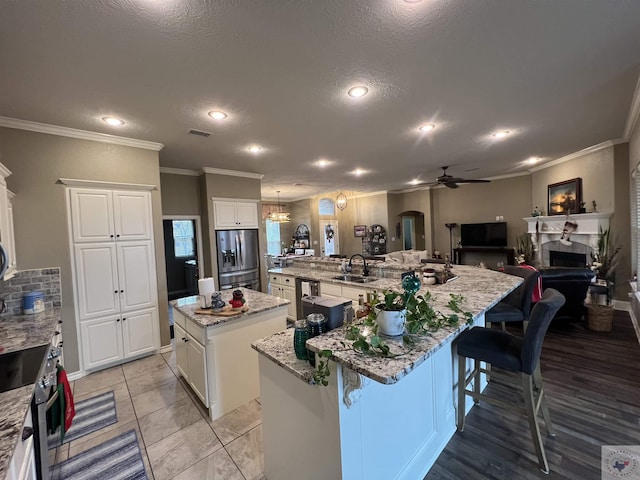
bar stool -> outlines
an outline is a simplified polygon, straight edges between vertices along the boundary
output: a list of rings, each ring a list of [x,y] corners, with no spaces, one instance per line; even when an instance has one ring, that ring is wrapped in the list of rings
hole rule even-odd
[[[480,399],[507,409],[526,414],[540,468],[546,474],[550,473],[537,420],[537,413],[541,410],[549,436],[555,436],[545,398],[539,362],[544,336],[553,318],[565,301],[564,296],[554,289],[547,289],[532,311],[529,324],[523,338],[500,330],[483,327],[475,327],[465,331],[458,338],[456,349],[458,357],[458,389],[457,428],[460,432],[464,431],[466,394],[474,398],[474,403],[478,404]],[[489,373],[490,366],[513,372],[519,372],[523,388],[524,408],[506,401],[480,393],[480,373]],[[466,377],[466,358],[474,358],[474,365],[470,375]],[[505,375],[505,379],[513,380],[509,375],[499,374],[493,368],[490,373],[492,378]],[[467,385],[473,380],[473,390],[467,390]],[[487,362],[487,368],[482,368],[480,362]]]
[[[534,270],[512,266],[504,266],[504,273],[520,277],[524,279],[523,283],[501,301],[485,313],[485,323],[502,323],[502,330],[505,330],[505,323],[516,322],[523,322],[523,331],[526,331],[531,309],[531,303],[532,295],[537,283],[540,273]]]

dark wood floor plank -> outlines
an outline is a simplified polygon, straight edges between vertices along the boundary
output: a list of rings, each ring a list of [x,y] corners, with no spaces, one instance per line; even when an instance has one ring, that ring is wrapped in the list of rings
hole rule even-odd
[[[466,421],[465,431],[456,433],[425,478],[429,480],[475,479],[480,480],[552,479],[565,480],[588,480],[600,478],[601,445],[640,445],[640,345],[628,313],[616,311],[612,333],[589,331],[582,322],[553,324],[544,341],[541,365],[551,415],[557,437],[544,437],[545,447],[551,470],[549,476],[539,472],[526,417],[506,411],[484,402],[473,408]],[[487,388],[487,393],[513,399],[512,390],[495,380]],[[521,330],[514,327],[508,331],[521,335]],[[546,436],[546,428],[541,420],[541,432]]]

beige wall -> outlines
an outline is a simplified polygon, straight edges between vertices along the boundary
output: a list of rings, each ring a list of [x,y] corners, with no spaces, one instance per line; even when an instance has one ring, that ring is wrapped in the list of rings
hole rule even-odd
[[[444,223],[457,223],[459,227],[453,228],[453,243],[455,248],[460,238],[460,223],[471,223],[496,222],[496,216],[503,216],[507,226],[509,247],[515,246],[517,236],[527,230],[527,225],[522,218],[529,216],[532,210],[531,194],[532,188],[530,175],[525,175],[499,180],[495,180],[488,184],[472,184],[460,185],[458,189],[442,188],[436,188],[432,190],[432,208],[433,248],[440,250],[443,254],[448,253],[450,247],[449,230]]]
[[[532,173],[532,196],[533,204],[531,208],[537,206],[548,213],[548,194],[547,185],[579,177],[582,178],[582,190],[587,212],[592,211],[592,200],[597,201],[597,208],[599,212],[614,212],[614,179],[612,173],[614,169],[614,147],[609,147],[579,157]]]
[[[158,273],[158,297],[160,305],[167,304],[161,200],[158,152],[0,127],[0,159],[13,173],[8,179],[8,186],[16,195],[14,202],[15,233],[18,265],[19,269],[61,266],[63,333],[65,340],[65,366],[69,372],[77,371],[79,367],[76,326],[65,191],[65,187],[57,182],[59,178],[68,178],[126,183],[154,184],[159,188],[152,192],[153,221],[156,255],[156,269]],[[169,329],[167,308],[159,308],[161,345],[169,345]]]
[[[628,301],[628,280],[632,278],[631,263],[631,235],[630,220],[631,216],[630,193],[630,178],[628,170],[629,160],[629,143],[614,146],[614,214],[611,219],[610,228],[614,238],[621,247],[619,264],[615,272],[616,286],[615,294],[616,299]]]
[[[201,215],[201,207],[200,180],[198,176],[170,174],[161,172],[160,176],[162,195],[162,211],[163,215]]]

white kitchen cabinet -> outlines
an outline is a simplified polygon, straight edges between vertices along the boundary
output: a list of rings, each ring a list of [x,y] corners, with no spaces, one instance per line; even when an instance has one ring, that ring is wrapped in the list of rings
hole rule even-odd
[[[154,352],[158,349],[159,341],[157,281],[155,263],[155,252],[152,234],[150,191],[117,190],[93,188],[68,188],[69,215],[74,266],[74,280],[77,320],[82,350],[83,368],[89,370],[113,365],[134,357]]]
[[[144,240],[148,240],[152,238],[150,193],[145,191],[121,191],[73,188],[70,191],[70,203],[73,238],[73,242],[94,242]]]
[[[82,346],[83,365],[85,369],[92,369],[120,361],[124,357],[123,348],[121,322],[120,314],[96,319],[86,320],[80,323]]]
[[[155,263],[151,242],[128,242],[124,244],[106,243],[86,243],[76,244],[74,248],[80,320],[153,307],[157,304],[157,291],[155,287]]]
[[[12,202],[13,194],[7,190],[6,178],[12,173],[0,163],[0,241],[7,252],[9,259],[9,263],[6,271],[2,279],[7,280],[13,277],[17,271],[17,265],[15,253],[15,239],[13,227],[13,215]]]
[[[81,328],[82,350],[85,369],[92,369],[116,363],[148,353],[152,353],[157,349],[156,340],[156,326],[158,322],[157,309],[150,309],[128,314],[123,314],[82,321],[80,324]]]
[[[257,201],[241,201],[213,200],[214,220],[215,229],[234,229],[259,228],[258,216]]]
[[[185,317],[178,311],[175,308],[173,312],[174,318],[174,333],[176,353],[176,359],[177,367],[179,372],[191,387],[194,392],[202,400],[205,405],[208,405],[207,373],[206,370],[206,347],[186,331],[182,326],[186,321]],[[191,327],[202,328],[192,324]]]
[[[320,295],[324,297],[339,297],[351,299],[354,309],[358,309],[359,299],[359,295],[364,295],[366,299],[367,290],[359,288],[352,287],[345,285],[334,284],[325,282],[320,283]]]
[[[6,473],[5,480],[36,480],[35,458],[34,445],[34,438],[32,434],[25,440],[19,439],[12,456]],[[33,419],[30,408],[26,414],[25,420],[23,424],[23,428],[28,427],[33,428]]]
[[[270,274],[270,279],[271,295],[280,297],[290,301],[291,303],[287,305],[287,319],[294,321],[297,319],[296,307],[296,302],[295,277],[293,277],[277,274]]]

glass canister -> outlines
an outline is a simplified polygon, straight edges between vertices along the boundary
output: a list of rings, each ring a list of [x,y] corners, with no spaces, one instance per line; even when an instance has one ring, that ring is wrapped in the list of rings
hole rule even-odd
[[[296,320],[294,326],[294,335],[293,340],[294,346],[294,350],[297,358],[301,360],[307,360],[308,358],[307,350],[305,345],[306,341],[309,337],[308,327],[307,322],[304,318],[300,320]]]
[[[312,338],[327,332],[328,330],[328,326],[327,321],[324,315],[319,313],[311,313],[307,317],[308,338]],[[315,352],[307,349],[308,360],[311,365],[315,367]]]

